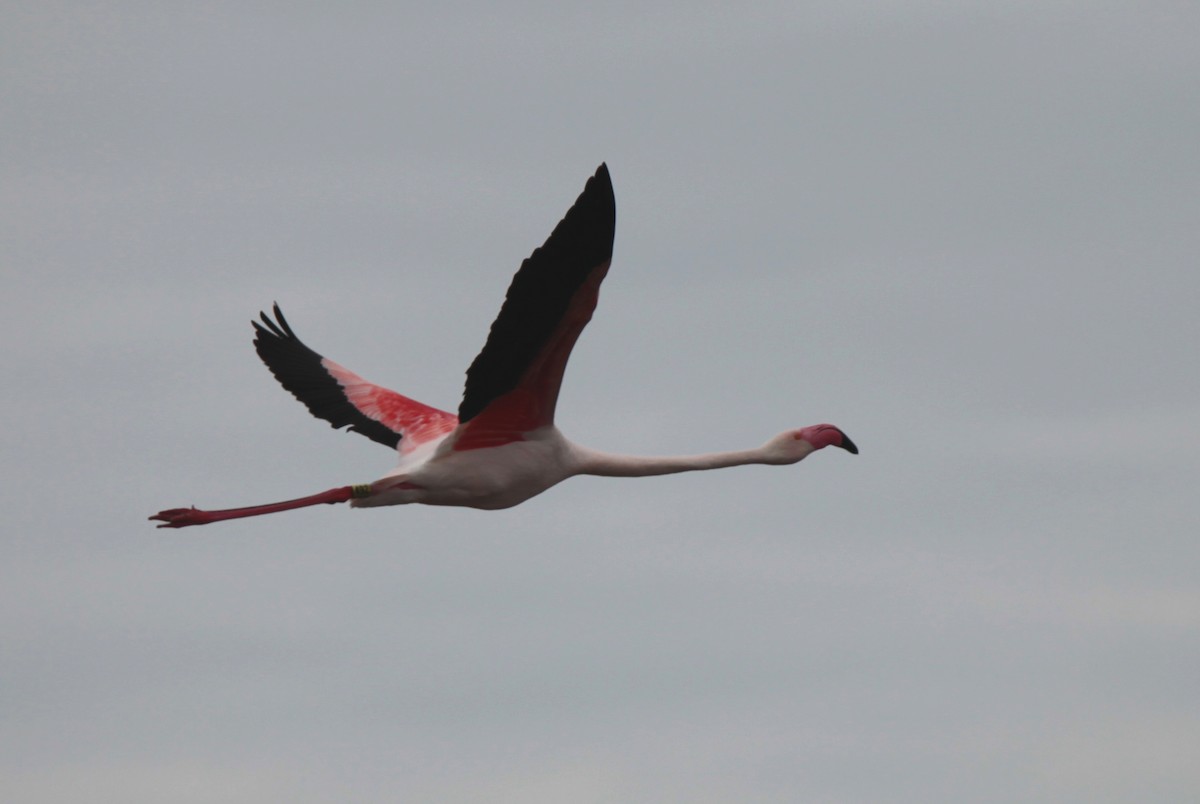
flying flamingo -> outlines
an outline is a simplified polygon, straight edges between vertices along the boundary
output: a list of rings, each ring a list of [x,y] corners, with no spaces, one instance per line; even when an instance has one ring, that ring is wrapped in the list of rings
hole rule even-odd
[[[339,487],[303,498],[243,508],[207,511],[193,507],[164,510],[148,518],[162,522],[158,527],[177,528],[328,503],[350,502],[353,508],[416,503],[498,509],[514,506],[575,475],[639,477],[753,464],[790,465],[831,444],[857,455],[857,446],[837,427],[822,423],[781,433],[759,448],[679,457],[639,457],[603,453],[569,442],[553,424],[556,402],[569,354],[596,307],[599,288],[610,266],[615,230],[615,198],[606,164],[602,164],[543,246],[526,259],[513,279],[484,347],[467,371],[464,395],[456,415],[423,404],[372,383],[307,347],[294,333],[276,303],[273,320],[264,313],[254,322],[256,351],[278,381],[314,414],[337,428],[346,427],[399,452],[398,468],[372,483]]]

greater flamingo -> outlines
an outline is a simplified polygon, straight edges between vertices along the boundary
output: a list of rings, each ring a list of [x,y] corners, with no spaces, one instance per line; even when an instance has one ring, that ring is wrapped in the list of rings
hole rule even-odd
[[[456,415],[420,403],[368,381],[310,349],[296,337],[276,303],[273,320],[264,313],[254,322],[256,351],[284,388],[335,428],[346,427],[399,452],[398,468],[373,483],[340,487],[295,500],[241,508],[207,511],[193,507],[164,510],[148,518],[162,522],[158,527],[178,528],[326,503],[350,502],[354,508],[416,503],[498,509],[514,506],[575,475],[638,477],[753,464],[792,464],[831,444],[857,454],[857,446],[837,427],[823,423],[781,433],[759,448],[681,457],[639,457],[603,453],[569,442],[554,425],[555,404],[570,352],[596,307],[599,287],[609,268],[615,231],[615,198],[606,164],[602,164],[542,247],[525,260],[514,277],[484,346],[467,371],[464,395]]]

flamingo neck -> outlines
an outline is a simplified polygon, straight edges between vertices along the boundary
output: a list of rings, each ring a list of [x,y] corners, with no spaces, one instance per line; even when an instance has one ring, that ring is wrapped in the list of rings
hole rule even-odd
[[[612,454],[577,447],[578,464],[575,474],[614,477],[643,477],[722,468],[745,465],[773,463],[772,459],[763,448],[682,456],[669,456],[661,457]]]

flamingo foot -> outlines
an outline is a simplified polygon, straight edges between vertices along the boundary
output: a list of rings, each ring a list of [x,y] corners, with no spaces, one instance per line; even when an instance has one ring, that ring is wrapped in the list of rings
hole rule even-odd
[[[189,526],[206,524],[216,520],[207,512],[194,507],[163,510],[154,515],[147,518],[152,521],[159,521],[163,523],[156,526],[160,528],[180,528]]]

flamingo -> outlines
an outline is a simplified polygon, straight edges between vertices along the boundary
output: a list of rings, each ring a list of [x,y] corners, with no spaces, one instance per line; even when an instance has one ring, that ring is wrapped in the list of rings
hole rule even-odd
[[[166,509],[150,517],[161,528],[178,528],[323,504],[349,502],[353,508],[417,503],[492,509],[514,507],[572,476],[641,477],[754,464],[782,465],[795,463],[831,444],[857,455],[857,447],[838,427],[822,423],[780,433],[760,447],[736,451],[673,457],[643,457],[602,453],[568,441],[554,424],[556,403],[569,354],[596,307],[599,288],[610,266],[615,230],[615,198],[607,166],[602,163],[550,237],[524,261],[515,275],[481,352],[467,370],[464,394],[456,415],[421,403],[371,382],[307,347],[295,334],[277,304],[254,323],[256,351],[278,381],[317,417],[398,451],[399,466],[375,482],[343,486],[302,498],[269,504],[222,510]]]

